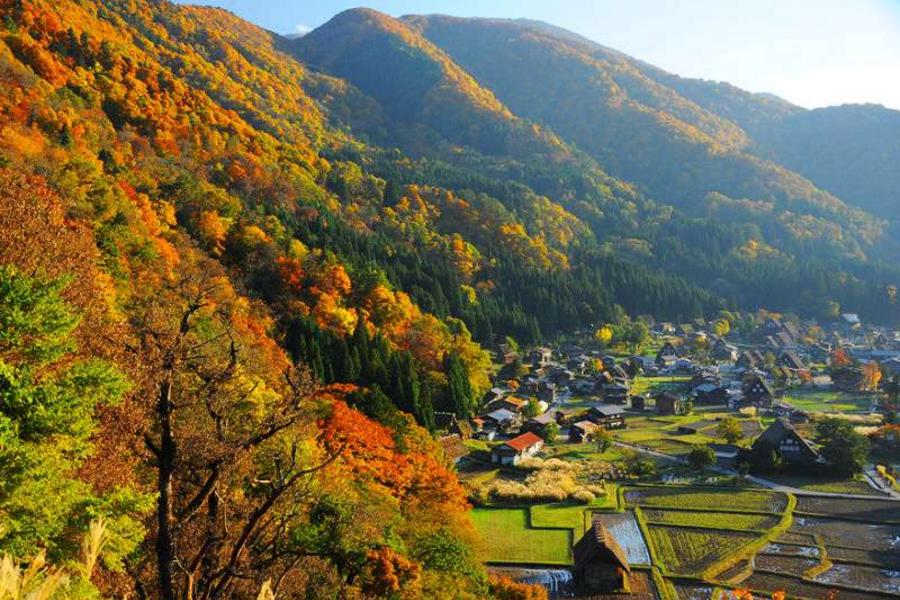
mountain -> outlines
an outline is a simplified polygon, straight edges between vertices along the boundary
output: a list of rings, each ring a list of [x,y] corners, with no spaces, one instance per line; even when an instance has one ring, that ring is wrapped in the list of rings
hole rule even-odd
[[[571,33],[536,22],[411,16],[398,20],[363,9],[341,13],[305,39],[285,46],[303,62],[347,82],[357,103],[362,96],[380,116],[377,128],[370,122],[354,122],[353,111],[333,95],[316,95],[331,114],[346,115],[341,126],[381,146],[397,146],[419,158],[451,164],[467,173],[512,180],[554,200],[592,229],[596,241],[630,259],[696,281],[714,282],[717,292],[734,303],[772,301],[791,310],[820,305],[820,297],[834,295],[838,272],[867,274],[879,289],[893,279],[885,262],[898,251],[885,232],[886,223],[829,193],[755,149],[757,142],[747,130],[755,131],[799,110],[786,102],[703,81],[684,80]],[[503,145],[485,146],[477,136],[460,137],[460,112],[428,110],[436,87],[464,88],[453,93],[458,99],[470,88],[472,97],[491,96],[504,108],[492,112],[492,131],[502,132],[511,118],[552,136],[555,148],[563,149],[554,165]],[[428,73],[462,70],[472,77],[419,78],[409,57],[426,60]],[[778,294],[784,279],[795,279],[811,295]],[[391,115],[389,91],[405,99],[404,110]],[[460,177],[443,177],[439,184],[461,191]],[[429,129],[430,135],[410,136],[410,126]],[[511,198],[490,192],[509,208]],[[358,46],[334,40],[354,40]],[[417,88],[431,80],[427,90]]]
[[[860,243],[844,248],[845,252],[865,251],[883,235],[883,225],[795,173],[746,151],[751,137],[734,122],[710,110],[728,103],[708,101],[709,110],[668,85],[671,80],[620,53],[544,28],[516,22],[472,20],[441,17],[411,17],[406,19],[497,95],[517,113],[544,124],[597,159],[613,175],[637,184],[655,200],[676,206],[691,215],[703,215],[710,209],[710,194],[715,192],[730,199],[773,203],[775,218],[783,220],[785,233],[802,218],[836,222]],[[720,94],[731,99],[741,95],[725,92]]]
[[[847,105],[804,111],[799,111],[774,120],[757,134],[755,140],[761,152],[804,175],[823,189],[827,189],[852,204],[890,221],[895,227],[900,226],[900,175],[897,168],[900,163],[900,112],[875,105]]]

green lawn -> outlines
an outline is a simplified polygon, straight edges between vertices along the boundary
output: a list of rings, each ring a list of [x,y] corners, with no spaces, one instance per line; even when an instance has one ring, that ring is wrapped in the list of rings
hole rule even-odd
[[[487,562],[559,565],[571,564],[571,551],[573,536],[571,529],[537,529],[529,527],[528,508],[474,508],[471,513],[474,524],[482,536]],[[551,519],[561,518],[562,512],[558,515],[552,513]]]
[[[801,410],[812,412],[868,412],[872,401],[870,396],[862,394],[855,394],[829,390],[788,390],[785,394],[783,400]]]
[[[557,503],[538,505],[530,507],[531,525],[536,528],[550,528],[569,529],[573,530],[575,540],[579,539],[590,526],[590,508],[582,504]]]
[[[632,382],[630,389],[631,395],[648,395],[661,390],[681,386],[690,380],[690,376],[682,376],[672,376],[652,377],[638,376]]]

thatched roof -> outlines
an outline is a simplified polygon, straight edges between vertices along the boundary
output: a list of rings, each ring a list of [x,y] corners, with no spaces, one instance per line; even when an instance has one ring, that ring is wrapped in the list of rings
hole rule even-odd
[[[610,561],[616,564],[625,571],[631,573],[626,554],[615,539],[609,532],[600,518],[595,516],[591,527],[576,544],[573,552],[576,571],[587,563],[595,560]]]

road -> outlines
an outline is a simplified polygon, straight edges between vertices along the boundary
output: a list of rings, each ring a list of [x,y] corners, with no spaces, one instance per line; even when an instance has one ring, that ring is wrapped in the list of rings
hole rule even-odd
[[[784,485],[759,477],[749,475],[745,478],[752,483],[778,491],[797,495],[870,500],[874,498],[900,500],[900,494],[892,490],[887,491],[877,485],[877,479],[869,473],[870,467],[873,473],[875,468],[870,465],[867,469],[865,474],[867,480],[871,486],[883,495],[878,496],[859,494],[848,494],[813,491]],[[646,455],[676,463],[686,465],[686,460],[663,453],[624,442],[614,441],[615,446],[631,449]],[[733,476],[739,475],[735,470],[722,467],[714,467],[710,470],[724,475]]]

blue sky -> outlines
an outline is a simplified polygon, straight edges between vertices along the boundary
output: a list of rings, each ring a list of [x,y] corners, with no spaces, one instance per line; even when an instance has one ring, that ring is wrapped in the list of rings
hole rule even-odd
[[[680,75],[727,81],[751,91],[774,93],[802,106],[813,107],[853,102],[873,102],[900,109],[900,0],[447,0],[371,0],[364,5],[392,15],[438,13],[466,16],[533,18],[556,24]],[[219,5],[263,27],[282,33],[302,31],[321,25],[336,13],[361,4],[342,0],[196,0],[192,3]]]

